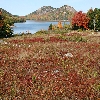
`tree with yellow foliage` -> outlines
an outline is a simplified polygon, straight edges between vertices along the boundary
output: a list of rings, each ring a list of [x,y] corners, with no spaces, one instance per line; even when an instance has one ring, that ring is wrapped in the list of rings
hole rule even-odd
[[[59,29],[63,28],[61,21],[59,21],[58,24],[58,28],[61,28]]]

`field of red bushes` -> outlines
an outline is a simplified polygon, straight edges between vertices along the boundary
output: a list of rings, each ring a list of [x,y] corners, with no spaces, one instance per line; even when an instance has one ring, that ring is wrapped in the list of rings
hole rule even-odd
[[[0,40],[0,100],[99,100],[100,96],[100,40],[99,42],[100,36],[91,36],[93,35],[88,36],[87,34],[79,35],[73,34],[69,33],[71,34],[64,34],[60,35],[56,34],[48,35],[26,35],[13,37],[8,39],[4,39]]]

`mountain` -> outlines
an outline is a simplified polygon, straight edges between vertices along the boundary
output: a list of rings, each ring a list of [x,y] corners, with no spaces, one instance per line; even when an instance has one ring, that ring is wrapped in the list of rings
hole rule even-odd
[[[73,7],[66,5],[63,6],[59,8],[54,8],[50,6],[44,6],[33,12],[27,15],[26,18],[27,19],[39,20],[44,21],[49,20],[47,21],[58,20],[70,20],[70,19],[76,11]]]
[[[3,16],[7,16],[11,17],[12,15],[12,14],[2,8],[0,8],[0,11],[2,11]]]

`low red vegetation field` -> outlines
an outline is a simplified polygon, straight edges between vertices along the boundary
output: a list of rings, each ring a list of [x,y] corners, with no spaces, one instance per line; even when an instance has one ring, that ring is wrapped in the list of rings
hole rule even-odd
[[[0,45],[0,100],[99,100],[100,96],[100,40],[99,42],[100,37],[87,36],[82,35],[82,37],[86,37],[87,41],[77,41],[76,37],[72,38],[74,35],[71,38],[71,35],[63,34],[65,35],[45,35],[37,36],[37,35],[13,37],[9,39],[5,39],[1,40]]]

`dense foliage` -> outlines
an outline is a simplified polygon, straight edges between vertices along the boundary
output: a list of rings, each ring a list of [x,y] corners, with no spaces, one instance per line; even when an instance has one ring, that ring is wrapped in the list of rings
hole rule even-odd
[[[100,32],[100,9],[97,8],[93,9],[95,10],[91,9],[87,12],[87,16],[90,18],[89,23],[89,27],[90,29],[99,30]]]
[[[25,18],[24,17],[20,17],[16,15],[13,15],[5,10],[1,8],[0,9],[0,38],[7,37],[8,37],[12,36],[13,32],[11,28],[12,25],[13,27],[14,23],[21,22],[25,22]]]
[[[8,24],[6,20],[3,16],[1,10],[0,13],[0,38],[8,37],[12,36],[13,33],[11,29],[9,24]]]
[[[76,13],[75,14],[72,19],[72,28],[75,29],[88,29],[89,17],[87,17],[87,15],[81,11],[80,11]]]

